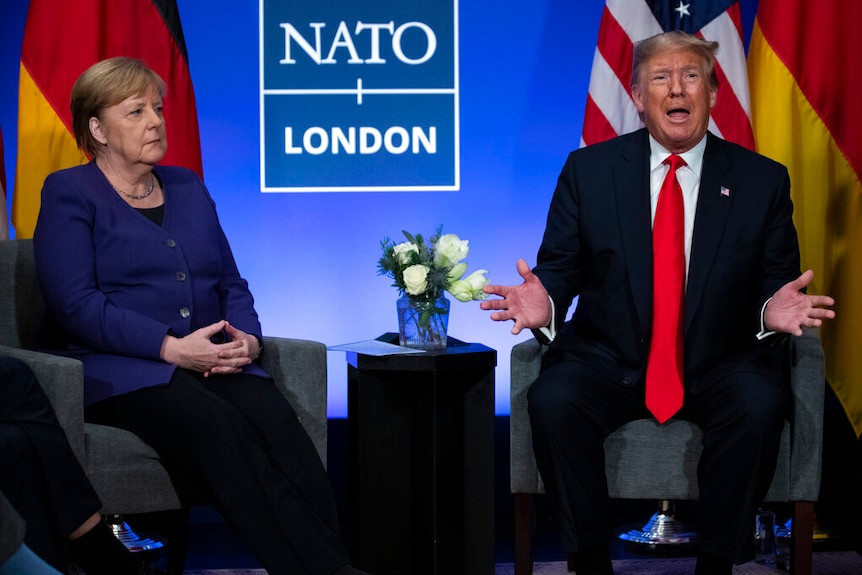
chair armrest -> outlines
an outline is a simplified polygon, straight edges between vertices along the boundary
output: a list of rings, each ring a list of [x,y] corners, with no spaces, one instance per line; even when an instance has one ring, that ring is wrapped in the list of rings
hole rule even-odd
[[[304,427],[314,443],[324,465],[327,466],[327,369],[326,348],[323,343],[306,340],[272,337],[264,337],[264,351],[261,357],[261,365],[274,379],[277,387],[290,402]]]
[[[791,383],[793,396],[792,435],[790,462],[790,501],[814,501],[818,499],[821,478],[825,385],[825,363],[824,354],[818,329],[805,328],[802,336],[791,338]]]
[[[545,349],[533,338],[512,346],[510,361],[511,376],[510,384],[510,488],[512,493],[544,493],[544,487],[538,472],[532,448],[532,441],[527,402],[527,395],[530,387],[540,373],[541,359]]]
[[[0,345],[0,355],[18,358],[30,367],[50,401],[59,422],[65,432],[73,451],[82,464],[86,469],[85,456],[84,412],[83,395],[83,364],[75,359],[7,346]]]

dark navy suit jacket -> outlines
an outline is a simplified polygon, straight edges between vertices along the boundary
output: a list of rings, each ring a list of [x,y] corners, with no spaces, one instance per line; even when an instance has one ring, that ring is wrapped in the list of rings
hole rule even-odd
[[[649,346],[652,317],[652,254],[648,133],[645,129],[570,153],[563,169],[549,209],[546,230],[534,270],[555,303],[558,333],[546,355],[545,365],[565,359],[583,361],[621,385],[633,385],[643,378]],[[798,241],[792,218],[789,175],[782,165],[708,133],[696,209],[684,309],[684,375],[686,387],[693,390],[735,370],[761,372],[783,380],[787,369],[782,336],[757,340],[761,307],[779,288],[800,275]],[[561,325],[575,295],[580,296],[571,321]]]
[[[154,171],[163,186],[165,198],[164,219],[161,228],[129,205],[116,193],[94,162],[54,173],[46,179],[42,192],[41,208],[34,236],[35,256],[40,282],[51,320],[47,344],[52,352],[76,357],[84,363],[86,404],[171,380],[175,367],[160,360],[160,349],[165,335],[185,336],[197,329],[225,319],[242,331],[261,337],[261,327],[247,283],[240,275],[216,213],[215,205],[202,181],[194,172],[182,168],[157,166]],[[245,371],[265,375],[254,363]]]

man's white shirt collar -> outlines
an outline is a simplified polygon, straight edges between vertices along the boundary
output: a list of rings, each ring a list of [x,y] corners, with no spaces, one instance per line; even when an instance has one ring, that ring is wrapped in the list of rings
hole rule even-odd
[[[693,173],[699,175],[701,171],[707,138],[706,133],[701,140],[696,145],[686,152],[679,154],[684,160]],[[672,153],[664,147],[650,134],[649,136],[650,148],[650,170],[651,172],[663,163]]]

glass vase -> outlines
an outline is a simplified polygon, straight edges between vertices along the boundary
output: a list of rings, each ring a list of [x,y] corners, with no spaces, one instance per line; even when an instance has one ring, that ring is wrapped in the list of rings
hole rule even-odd
[[[447,345],[447,333],[450,304],[449,300],[442,294],[438,299],[433,299],[404,295],[397,300],[397,308],[399,328],[399,344],[402,346],[426,350],[436,350],[445,349]]]

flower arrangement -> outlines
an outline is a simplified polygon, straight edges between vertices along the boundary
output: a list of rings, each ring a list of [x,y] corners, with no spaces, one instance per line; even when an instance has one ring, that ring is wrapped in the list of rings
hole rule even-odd
[[[407,241],[397,244],[387,237],[381,243],[383,256],[378,263],[379,274],[388,276],[394,280],[393,285],[403,294],[413,297],[434,300],[438,299],[446,290],[458,300],[463,302],[485,299],[486,295],[481,289],[489,282],[485,276],[487,270],[478,270],[466,277],[467,264],[463,261],[469,253],[468,240],[462,240],[455,234],[442,234],[442,225],[428,241],[420,234],[412,235],[406,231],[402,231]]]
[[[425,349],[440,349],[446,347],[446,330],[448,323],[449,302],[443,294],[448,291],[455,299],[463,302],[486,299],[482,288],[488,283],[487,270],[478,270],[465,277],[467,263],[463,261],[469,253],[468,240],[462,240],[455,234],[443,234],[441,225],[432,237],[427,240],[420,234],[413,235],[403,231],[407,241],[397,244],[387,237],[381,243],[383,255],[378,262],[378,274],[390,277],[401,295],[398,306],[400,344]]]

